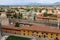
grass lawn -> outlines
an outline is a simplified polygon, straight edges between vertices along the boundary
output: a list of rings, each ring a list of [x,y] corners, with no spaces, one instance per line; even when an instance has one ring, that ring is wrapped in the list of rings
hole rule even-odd
[[[20,37],[16,36],[10,36],[5,40],[31,40],[31,38]]]

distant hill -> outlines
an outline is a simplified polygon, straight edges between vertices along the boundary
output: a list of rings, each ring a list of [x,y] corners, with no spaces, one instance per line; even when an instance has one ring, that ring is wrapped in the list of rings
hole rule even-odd
[[[53,5],[51,6],[57,5],[55,6],[59,5],[60,7],[60,2],[57,2],[53,3],[48,3],[50,4],[46,3],[29,3],[26,5],[32,5],[41,6],[39,5],[45,6],[49,6]]]
[[[21,4],[17,5],[0,5],[1,6],[60,6],[60,2],[50,3],[39,3],[33,2],[35,3],[30,2],[32,3]]]
[[[60,2],[55,2],[54,5],[60,5]]]

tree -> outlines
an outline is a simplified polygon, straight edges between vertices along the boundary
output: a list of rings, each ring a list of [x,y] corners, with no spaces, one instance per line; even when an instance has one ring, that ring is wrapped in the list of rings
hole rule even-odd
[[[19,13],[18,18],[21,19],[22,19],[23,15],[22,13]]]
[[[6,14],[7,16],[8,19],[10,16],[13,16],[9,13]]]
[[[54,13],[54,10],[52,8],[52,13]]]
[[[47,16],[48,16],[46,12],[42,15],[46,17]]]
[[[15,10],[19,11],[18,7],[17,9],[16,7]]]
[[[51,17],[57,17],[57,15],[51,14],[44,13],[43,15],[46,17],[48,16]]]
[[[27,12],[31,11],[29,10],[31,9],[26,9]]]
[[[17,18],[16,12],[13,16],[13,18]]]
[[[0,14],[1,16],[1,12]]]
[[[36,19],[36,14],[34,14],[34,22]]]
[[[48,9],[46,9],[46,12],[48,12]]]
[[[4,12],[5,10],[2,8],[0,8],[0,12]]]
[[[16,22],[15,25],[15,27],[19,27],[20,23]]]
[[[42,9],[39,9],[39,12],[42,12]]]
[[[38,8],[33,9],[35,10],[36,13]]]

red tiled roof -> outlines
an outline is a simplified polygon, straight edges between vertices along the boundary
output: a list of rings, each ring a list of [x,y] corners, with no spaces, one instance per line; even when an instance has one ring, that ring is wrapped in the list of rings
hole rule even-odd
[[[60,14],[57,14],[57,17],[60,18]]]
[[[1,27],[11,29],[22,30],[27,30],[36,31],[47,32],[59,33],[60,33],[60,29],[50,27],[49,25],[49,27],[45,25],[37,25],[39,26],[35,25],[33,26],[31,26],[27,27],[29,26],[20,27],[8,26],[3,26]]]
[[[43,19],[48,19],[53,20],[57,20],[57,17],[45,17],[41,16],[36,18]]]

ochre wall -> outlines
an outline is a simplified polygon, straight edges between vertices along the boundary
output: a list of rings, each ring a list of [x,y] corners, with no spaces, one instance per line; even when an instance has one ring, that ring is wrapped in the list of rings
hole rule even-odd
[[[60,39],[60,34],[58,34],[58,38]]]
[[[38,34],[38,36],[42,36],[42,32],[38,32],[37,36]]]
[[[11,30],[3,29],[3,32],[16,34],[27,36],[34,36],[34,32],[36,31],[32,31],[24,30],[17,31],[15,30]],[[41,36],[42,38],[45,33],[47,37],[48,35],[48,38],[52,38],[51,37],[55,39],[56,37],[57,36],[59,40],[60,40],[60,34],[59,33],[55,33],[43,32],[36,32],[38,37]],[[56,34],[57,34],[57,35],[56,36]]]
[[[30,36],[35,36],[33,34],[35,33],[33,31],[21,30],[21,35]],[[48,37],[49,38],[53,37],[55,40],[56,36],[56,33],[49,33],[49,32],[46,34]],[[44,31],[42,35],[42,32],[38,32],[37,34],[38,38],[39,36],[43,36],[45,34]],[[58,38],[60,39],[60,34],[58,34]]]

